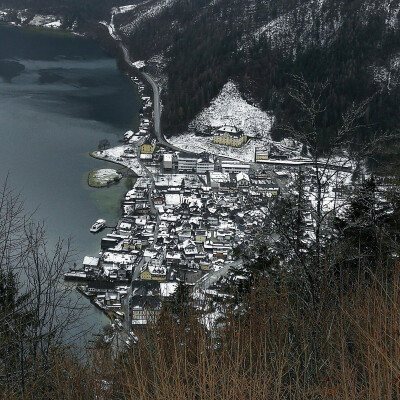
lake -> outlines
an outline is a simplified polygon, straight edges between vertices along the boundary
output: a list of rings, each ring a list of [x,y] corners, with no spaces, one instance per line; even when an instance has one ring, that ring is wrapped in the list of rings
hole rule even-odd
[[[45,221],[50,247],[54,245],[59,237],[72,237],[76,261],[80,266],[84,255],[97,255],[100,249],[101,234],[93,235],[88,232],[95,219],[106,218],[108,226],[115,224],[120,216],[120,203],[129,186],[126,181],[104,189],[94,189],[87,186],[88,171],[97,168],[112,168],[112,164],[101,162],[90,157],[89,152],[96,149],[100,140],[107,139],[114,146],[123,138],[123,133],[138,126],[140,99],[129,80],[118,71],[115,60],[102,50],[98,44],[87,39],[58,32],[18,28],[0,25],[0,183],[9,173],[9,181],[12,187],[21,192],[28,210],[36,210],[35,219]],[[92,306],[82,322],[86,325],[93,324],[93,330],[98,332],[107,322],[107,318]]]

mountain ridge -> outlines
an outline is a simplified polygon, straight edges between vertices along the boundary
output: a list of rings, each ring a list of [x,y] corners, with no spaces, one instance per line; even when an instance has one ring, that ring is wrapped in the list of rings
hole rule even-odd
[[[235,80],[244,96],[275,116],[272,134],[279,137],[279,125],[294,122],[300,117],[288,95],[293,75],[302,75],[309,82],[331,82],[324,99],[327,110],[321,125],[321,135],[333,135],[343,113],[353,103],[372,97],[371,106],[364,122],[379,131],[396,130],[399,122],[400,111],[398,105],[399,63],[394,62],[400,51],[399,17],[400,0],[355,0],[348,2],[333,0],[283,0],[279,1],[265,0],[148,0],[127,2],[111,0],[103,0],[96,5],[96,13],[88,12],[94,6],[92,0],[84,0],[78,21],[83,30],[90,29],[101,20],[111,21],[134,58],[149,61],[149,70],[163,86],[163,130],[169,136],[183,132],[203,109],[209,106],[228,81]],[[47,0],[34,1],[18,0],[17,5],[40,5],[40,10],[62,11],[66,4]],[[66,19],[71,23],[72,2]],[[105,35],[96,35],[99,40],[106,42]],[[15,2],[3,1],[2,8]]]

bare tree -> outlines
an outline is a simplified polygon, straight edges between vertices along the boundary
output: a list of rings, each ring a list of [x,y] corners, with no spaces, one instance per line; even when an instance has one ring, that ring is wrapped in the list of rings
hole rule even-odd
[[[100,139],[98,146],[98,150],[104,150],[110,147],[110,141],[109,143],[108,139],[102,139],[101,141]]]
[[[267,201],[262,209],[265,215],[266,224],[258,240],[253,243],[258,248],[257,255],[265,260],[260,262],[276,269],[275,254],[282,260],[282,269],[291,271],[294,276],[296,271],[303,277],[306,290],[314,300],[322,279],[327,276],[327,268],[334,263],[328,257],[335,257],[334,241],[336,232],[333,222],[336,216],[348,206],[351,200],[350,192],[353,186],[352,175],[354,166],[358,164],[384,143],[395,136],[385,133],[374,133],[360,143],[356,143],[356,133],[369,129],[361,122],[371,99],[367,99],[359,104],[355,104],[343,115],[341,125],[330,138],[322,138],[321,117],[325,111],[323,103],[323,95],[328,86],[327,82],[320,85],[310,85],[302,77],[294,76],[294,84],[289,93],[301,111],[301,119],[294,125],[281,126],[284,133],[302,144],[309,161],[307,167],[302,167],[292,175],[296,177],[288,184],[280,198]]]
[[[314,244],[315,268],[320,271],[323,266],[323,252],[326,247],[329,236],[324,228],[328,219],[336,214],[340,208],[345,206],[346,202],[338,201],[336,194],[332,200],[332,188],[340,189],[348,178],[347,169],[351,170],[359,163],[394,135],[376,132],[368,138],[365,137],[363,143],[356,143],[356,133],[360,131],[366,133],[369,127],[362,123],[362,119],[366,112],[371,97],[358,104],[354,103],[342,117],[342,122],[335,134],[328,138],[326,145],[322,146],[322,134],[318,121],[325,110],[322,97],[328,86],[328,81],[321,85],[309,85],[302,77],[294,76],[294,85],[290,90],[289,94],[300,109],[302,117],[296,127],[284,125],[283,130],[290,136],[298,140],[306,146],[311,162],[315,190],[311,193],[311,214],[313,222],[315,238]]]
[[[33,220],[33,215],[25,212],[24,205],[19,194],[11,190],[6,180],[0,189],[0,384],[16,385],[23,393],[24,389],[25,376],[28,372],[32,374],[40,364],[40,370],[44,371],[51,367],[51,351],[62,342],[65,335],[79,323],[78,314],[83,310],[78,300],[74,301],[62,283],[63,274],[71,260],[72,254],[70,241],[58,240],[54,249],[50,250],[47,243],[44,225]]]

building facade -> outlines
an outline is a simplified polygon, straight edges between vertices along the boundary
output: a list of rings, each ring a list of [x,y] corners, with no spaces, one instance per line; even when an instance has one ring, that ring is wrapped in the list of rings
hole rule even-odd
[[[249,170],[250,170],[250,166],[249,164],[245,164],[232,162],[222,162],[221,164],[221,168],[223,173],[232,173],[237,174],[242,172],[248,174]]]
[[[247,142],[247,136],[243,132],[238,130],[236,127],[230,126],[224,126],[215,131],[213,138],[213,143],[225,145],[235,147],[239,147]]]
[[[186,171],[195,172],[197,168],[197,163],[198,157],[197,155],[193,155],[186,153],[179,153],[178,156],[178,170],[182,172]]]

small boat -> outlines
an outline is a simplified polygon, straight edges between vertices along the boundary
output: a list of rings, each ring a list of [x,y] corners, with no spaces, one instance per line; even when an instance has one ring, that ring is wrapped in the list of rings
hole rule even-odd
[[[99,232],[101,230],[105,227],[106,221],[103,219],[99,219],[94,223],[90,229],[90,232],[95,233]]]

